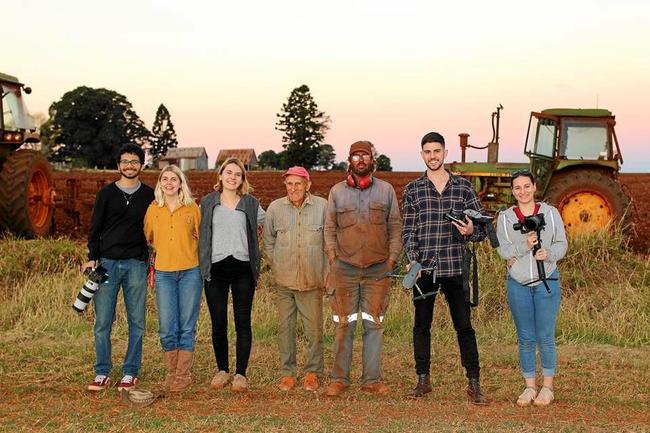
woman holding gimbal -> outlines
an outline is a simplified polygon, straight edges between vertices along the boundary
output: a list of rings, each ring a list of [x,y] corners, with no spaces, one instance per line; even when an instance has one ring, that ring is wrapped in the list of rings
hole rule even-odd
[[[507,260],[508,272],[506,285],[509,303],[517,332],[520,364],[526,387],[517,400],[517,405],[526,406],[533,404],[544,407],[554,400],[553,385],[556,367],[555,325],[560,304],[560,281],[556,262],[566,255],[567,243],[563,222],[557,209],[545,203],[535,203],[536,182],[531,171],[518,171],[512,174],[511,182],[512,192],[518,204],[498,214],[497,235],[499,242],[498,253]],[[543,380],[543,384],[538,393],[536,385],[536,350],[539,346]]]

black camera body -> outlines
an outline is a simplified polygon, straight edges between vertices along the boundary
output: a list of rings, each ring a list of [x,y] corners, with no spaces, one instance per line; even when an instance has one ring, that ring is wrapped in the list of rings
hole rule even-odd
[[[513,229],[519,231],[523,234],[526,234],[530,232],[538,232],[542,230],[545,226],[545,222],[544,215],[540,213],[524,217],[523,222],[518,222],[513,224]]]
[[[109,277],[106,269],[101,266],[94,268],[88,268],[83,272],[87,275],[87,279],[77,295],[72,307],[77,313],[82,313],[90,302],[97,291],[99,290],[100,284],[105,283]]]

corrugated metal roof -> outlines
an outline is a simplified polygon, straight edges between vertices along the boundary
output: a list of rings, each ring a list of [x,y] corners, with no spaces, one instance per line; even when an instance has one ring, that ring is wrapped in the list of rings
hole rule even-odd
[[[217,164],[219,164],[225,160],[229,158],[237,158],[242,161],[243,164],[248,165],[252,164],[257,165],[257,160],[255,150],[251,148],[246,149],[221,149],[217,157]]]
[[[178,148],[169,148],[165,156],[160,160],[167,160],[185,158],[194,158],[207,157],[207,153],[204,147],[182,147]]]

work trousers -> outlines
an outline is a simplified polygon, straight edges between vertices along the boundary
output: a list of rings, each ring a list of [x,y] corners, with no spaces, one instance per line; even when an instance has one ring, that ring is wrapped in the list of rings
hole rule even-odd
[[[331,380],[349,384],[353,349],[354,334],[358,319],[361,318],[363,327],[362,372],[361,381],[364,385],[381,381],[381,357],[383,341],[383,322],[385,312],[388,306],[389,298],[390,280],[385,275],[389,270],[385,262],[372,265],[366,268],[361,268],[336,260],[330,270],[332,283],[335,289],[334,294],[330,297],[333,314],[333,320],[336,324],[334,348],[334,363],[331,373]]]
[[[323,294],[322,289],[317,289],[305,291],[294,290],[283,286],[278,286],[276,292],[276,301],[278,312],[278,339],[281,367],[281,376],[296,376],[296,332],[297,316],[300,315],[307,343],[307,350],[304,371],[314,373],[321,377],[323,373],[323,346],[322,342],[323,332],[323,306],[322,302]]]

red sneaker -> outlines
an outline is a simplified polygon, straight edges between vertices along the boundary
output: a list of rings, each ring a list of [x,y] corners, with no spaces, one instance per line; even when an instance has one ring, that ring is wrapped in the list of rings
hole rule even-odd
[[[138,382],[137,378],[130,375],[125,375],[121,380],[119,384],[118,385],[118,391],[121,391],[134,389]]]
[[[103,375],[97,375],[93,381],[88,385],[87,389],[91,391],[101,391],[111,386],[112,381],[111,381],[110,377]]]

